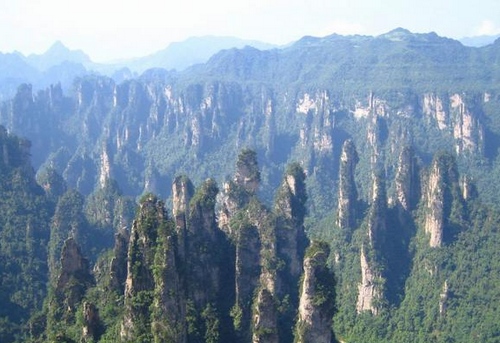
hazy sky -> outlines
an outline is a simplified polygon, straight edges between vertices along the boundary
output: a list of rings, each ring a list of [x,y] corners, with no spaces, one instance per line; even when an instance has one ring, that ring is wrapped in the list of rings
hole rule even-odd
[[[20,51],[24,54],[44,52],[58,39],[71,49],[82,49],[95,61],[100,61],[141,56],[163,49],[171,42],[183,40],[191,36],[222,35],[258,40],[278,44],[284,44],[306,35],[323,36],[333,33],[378,35],[397,27],[403,27],[415,32],[435,32],[440,35],[455,38],[485,34],[500,34],[500,0],[288,0],[174,0],[0,0],[0,52]]]

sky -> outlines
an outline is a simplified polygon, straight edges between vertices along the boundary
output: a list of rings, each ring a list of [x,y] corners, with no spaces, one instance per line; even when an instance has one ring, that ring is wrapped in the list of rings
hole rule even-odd
[[[500,0],[294,0],[125,0],[0,0],[0,52],[43,53],[57,40],[71,49],[81,49],[90,56],[93,61],[100,62],[144,56],[165,48],[171,43],[185,40],[189,37],[210,35],[231,36],[277,44],[286,44],[307,35],[324,36],[334,33],[376,35],[384,33],[398,27],[402,27],[418,33],[435,32],[439,35],[457,39],[471,36],[500,34]]]

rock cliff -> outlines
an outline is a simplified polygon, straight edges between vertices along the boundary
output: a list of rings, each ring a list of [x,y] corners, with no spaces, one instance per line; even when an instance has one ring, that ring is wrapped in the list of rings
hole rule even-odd
[[[359,159],[354,145],[352,140],[346,140],[343,145],[340,160],[340,165],[338,193],[337,218],[337,224],[342,230],[346,232],[346,236],[350,238],[351,231],[354,230],[358,217],[358,195],[355,180],[355,169]]]
[[[424,198],[426,211],[424,226],[424,230],[429,236],[429,245],[432,247],[440,247],[450,235],[448,224],[452,218],[452,213],[459,215],[459,220],[464,211],[460,210],[453,210],[464,206],[464,200],[459,185],[459,177],[455,160],[451,155],[445,154],[436,156],[430,168],[427,181],[427,185]]]
[[[379,311],[379,307],[384,296],[384,276],[381,271],[386,264],[385,256],[386,252],[387,229],[387,200],[385,187],[385,183],[379,175],[373,175],[372,201],[367,218],[367,229],[365,240],[360,249],[361,281],[358,287],[358,294],[356,308],[358,313],[365,311],[369,311],[376,315]]]
[[[321,244],[313,241],[311,245],[308,249],[304,261],[304,272],[300,288],[301,288],[300,299],[298,314],[298,320],[296,326],[295,341],[302,343],[329,343],[333,342],[332,325],[332,317],[334,313],[335,293],[333,273],[327,268],[327,261],[329,253],[329,247],[325,244]]]
[[[420,181],[419,168],[414,154],[414,150],[409,147],[405,147],[401,152],[399,158],[395,181],[396,181],[396,201],[401,206],[404,211],[411,211],[415,209],[420,199]]]

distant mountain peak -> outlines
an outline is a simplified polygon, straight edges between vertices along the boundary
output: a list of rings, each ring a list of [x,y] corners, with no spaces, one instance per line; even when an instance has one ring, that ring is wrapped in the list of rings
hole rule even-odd
[[[45,53],[39,55],[33,54],[27,57],[28,63],[40,70],[46,70],[53,66],[58,65],[65,62],[78,63],[84,65],[90,63],[91,61],[88,55],[86,55],[83,51],[79,50],[72,50],[67,47],[59,40],[58,40],[53,43]]]
[[[406,29],[399,27],[397,28],[379,36],[379,37],[387,39],[393,41],[403,41],[408,39],[409,38],[414,36],[414,34],[410,31]]]
[[[410,30],[400,27],[398,27],[388,32],[387,34],[392,34],[409,35],[413,35],[413,34]]]
[[[448,38],[440,36],[434,32],[424,33],[414,33],[406,29],[400,27],[378,36],[378,38],[383,38],[395,42],[406,42],[410,41],[431,42],[435,42],[443,40],[451,40]]]
[[[85,59],[89,59],[88,57],[83,51],[79,50],[72,50],[70,49],[59,40],[57,40],[47,49],[43,55],[56,57],[61,56],[79,55],[81,59],[81,57],[85,56]]]
[[[56,40],[46,52],[53,51],[61,51],[59,50],[69,51],[69,50],[60,40]]]

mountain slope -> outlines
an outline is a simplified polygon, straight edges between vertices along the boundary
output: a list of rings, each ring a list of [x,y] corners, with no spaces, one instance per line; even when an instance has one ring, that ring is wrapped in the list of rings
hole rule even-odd
[[[26,61],[35,68],[42,72],[47,70],[53,67],[66,62],[88,66],[92,63],[89,57],[83,51],[79,50],[70,50],[59,41],[57,41],[45,52],[42,54],[32,54],[26,57]]]
[[[481,47],[486,46],[491,44],[500,37],[500,35],[481,35],[483,36],[479,36],[465,37],[459,40],[463,45],[473,47]]]
[[[221,50],[235,48],[242,48],[245,46],[251,46],[261,50],[273,49],[275,46],[265,43],[256,41],[239,39],[234,37],[212,36],[205,36],[203,37],[192,37],[180,42],[171,43],[168,47],[151,55],[129,61],[125,61],[119,64],[136,72],[141,73],[148,69],[153,68],[175,69],[180,71],[195,64],[204,63],[213,55]]]

